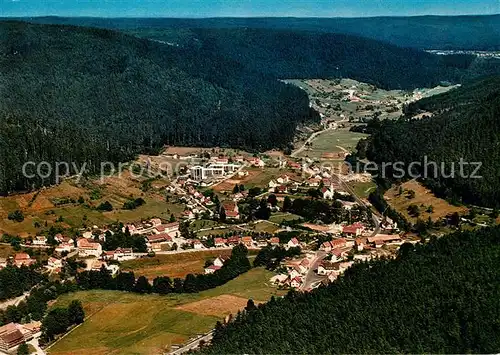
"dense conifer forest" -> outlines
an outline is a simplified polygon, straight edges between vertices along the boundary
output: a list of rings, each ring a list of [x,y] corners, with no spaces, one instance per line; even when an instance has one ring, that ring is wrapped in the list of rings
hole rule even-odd
[[[461,82],[480,75],[500,73],[500,60],[487,60],[468,55],[459,55],[439,56],[415,49],[398,46],[366,38],[345,34],[324,33],[320,32],[245,28],[239,29],[156,29],[146,28],[129,31],[138,36],[176,44],[194,50],[213,51],[239,62],[243,66],[256,71],[269,74],[281,79],[300,78],[349,78],[368,83],[387,89],[411,89],[419,87],[432,87],[445,82]]]
[[[0,301],[11,298],[17,297],[21,295],[26,291],[27,291],[43,279],[43,277],[31,268],[24,266],[18,268],[11,265],[0,270]]]
[[[361,353],[497,353],[500,348],[500,331],[498,321],[500,314],[500,270],[497,266],[500,261],[500,227],[472,232],[460,232],[437,239],[433,239],[426,245],[403,244],[396,260],[381,260],[358,264],[347,271],[345,275],[332,284],[304,294],[292,293],[281,299],[275,299],[252,310],[239,313],[229,325],[217,324],[212,345],[200,351],[207,354],[252,353],[286,354],[291,353],[325,354],[338,353],[350,354]]]
[[[26,161],[74,162],[80,169],[85,162],[89,171],[97,172],[102,161],[116,162],[129,160],[139,153],[155,153],[165,144],[208,146],[227,146],[243,148],[251,151],[286,146],[293,136],[298,123],[319,117],[309,109],[308,95],[300,89],[267,76],[250,71],[236,62],[212,52],[196,51],[137,38],[108,30],[52,25],[37,25],[18,22],[2,22],[0,26],[0,149],[0,193],[26,189],[54,182],[53,177],[26,179],[21,172]]]
[[[422,166],[413,168],[415,172],[425,175],[424,157],[427,156],[427,162],[438,162],[438,170],[428,164],[427,177],[422,181],[438,195],[456,202],[463,202],[494,207],[500,207],[500,77],[496,76],[468,84],[443,94],[424,99],[411,104],[407,107],[405,116],[397,121],[386,121],[370,125],[373,135],[365,142],[358,144],[359,155],[380,163],[402,161],[408,167],[411,162],[422,162]],[[482,178],[469,178],[478,164],[464,166],[462,178],[459,165],[461,157],[467,163],[482,162],[481,168],[475,173]],[[392,169],[387,168],[387,177],[391,178],[393,174]],[[428,117],[422,118],[411,118],[423,113]],[[455,171],[455,176],[450,178],[451,171]],[[441,162],[445,163],[442,170]]]

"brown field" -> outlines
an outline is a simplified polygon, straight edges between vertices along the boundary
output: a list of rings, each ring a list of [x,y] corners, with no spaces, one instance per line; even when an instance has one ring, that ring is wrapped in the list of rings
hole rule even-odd
[[[225,256],[230,256],[231,250],[224,250],[202,251],[163,255],[157,255],[154,257],[142,258],[124,262],[121,267],[123,271],[133,271],[136,276],[145,276],[151,280],[158,276],[168,276],[172,278],[183,278],[188,274],[197,274],[204,273],[204,265],[206,260],[213,259],[220,255]]]
[[[214,186],[213,189],[218,192],[228,191],[232,191],[236,184],[242,184],[247,186],[247,184],[256,179],[261,175],[264,174],[264,170],[258,169],[247,169],[248,175],[240,178],[236,177],[231,179],[228,179],[221,183]]]
[[[210,316],[224,317],[230,314],[236,314],[240,310],[244,309],[248,300],[245,298],[225,294],[219,296],[213,297],[179,306],[176,309],[203,315]]]
[[[203,150],[202,149],[198,147],[184,147],[172,146],[167,148],[164,152],[164,154],[171,155],[175,154],[182,155],[186,155],[199,152]]]
[[[448,203],[448,202],[433,195],[431,191],[416,181],[412,180],[402,184],[402,186],[405,192],[403,195],[399,195],[399,186],[395,186],[387,191],[384,196],[389,205],[410,221],[414,223],[417,221],[417,218],[410,216],[407,209],[410,205],[414,204],[420,207],[420,213],[419,219],[426,220],[430,217],[434,222],[444,217],[449,214],[456,212],[460,214],[465,214],[469,211],[466,207],[458,206],[454,206]],[[415,191],[415,198],[410,199],[406,196],[406,192],[410,190]],[[427,207],[432,205],[434,209],[432,213],[426,212]]]
[[[0,258],[6,258],[13,255],[15,252],[13,248],[9,245],[0,245]]]

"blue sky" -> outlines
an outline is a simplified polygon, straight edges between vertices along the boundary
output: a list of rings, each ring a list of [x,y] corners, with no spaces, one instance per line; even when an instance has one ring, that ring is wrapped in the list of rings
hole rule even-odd
[[[473,14],[487,14],[500,13],[500,0],[345,0],[171,0],[0,0],[0,16],[44,16],[48,15],[69,16],[130,17],[209,17],[232,16],[236,17],[277,16],[318,17],[353,17],[395,15],[394,16],[433,14],[442,15]]]

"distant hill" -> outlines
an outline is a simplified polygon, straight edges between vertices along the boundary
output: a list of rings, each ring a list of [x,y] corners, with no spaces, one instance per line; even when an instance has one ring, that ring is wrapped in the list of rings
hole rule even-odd
[[[500,314],[500,285],[498,281],[500,274],[500,227],[472,232],[457,233],[437,239],[433,238],[427,245],[404,244],[400,249],[397,260],[380,260],[355,265],[332,284],[307,293],[290,293],[283,298],[274,299],[251,310],[240,313],[227,325],[218,324],[211,344],[197,352],[204,354],[354,354],[497,353],[500,348],[500,335],[498,321]]]
[[[177,29],[200,28],[249,28],[302,30],[335,33],[351,34],[388,42],[399,46],[423,49],[456,49],[479,50],[500,50],[500,15],[485,15],[483,16],[431,16],[397,17],[347,18],[219,18],[197,19],[154,19],[146,18],[130,19],[68,18],[51,17],[30,19],[36,21],[54,23],[132,30],[144,28],[156,29],[169,28]]]
[[[500,75],[490,78],[470,83],[446,93],[430,97],[411,104],[406,108],[406,116],[398,121],[384,121],[368,140],[368,144],[362,143],[358,145],[361,155],[379,163],[403,161],[407,167],[411,161],[423,162],[424,156],[428,156],[428,161],[444,162],[445,175],[439,173],[439,178],[434,178],[434,168],[428,168],[428,177],[422,181],[440,196],[459,202],[463,202],[500,208]],[[461,158],[466,162],[481,162],[482,166],[477,174],[482,178],[460,178],[459,163]],[[431,117],[420,119],[411,119],[418,114],[423,114]],[[472,173],[470,165],[463,170],[467,176]],[[456,172],[454,178],[447,178],[452,170]],[[424,174],[423,167],[414,170]]]
[[[294,135],[297,123],[318,118],[310,109],[307,95],[297,87],[285,84],[272,77],[250,71],[236,62],[215,53],[172,46],[134,37],[108,30],[56,25],[42,25],[17,22],[0,22],[0,193],[26,189],[53,182],[53,177],[42,179],[26,179],[21,172],[26,161],[75,162],[80,168],[85,161],[90,172],[98,172],[102,161],[127,161],[139,153],[157,152],[165,144],[235,147],[252,151],[286,147]]]

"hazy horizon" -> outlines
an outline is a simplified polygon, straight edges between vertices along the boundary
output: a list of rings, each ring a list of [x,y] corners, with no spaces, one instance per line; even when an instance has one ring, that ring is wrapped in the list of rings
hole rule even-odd
[[[151,18],[186,18],[251,17],[317,17],[321,18],[378,17],[388,16],[393,17],[434,15],[439,16],[482,15],[491,15],[500,14],[500,0],[443,0],[439,1],[423,0],[318,0],[313,1],[283,0],[135,0],[16,0],[0,0],[0,17],[41,17],[48,16],[71,17],[83,17],[128,18],[132,17]]]

